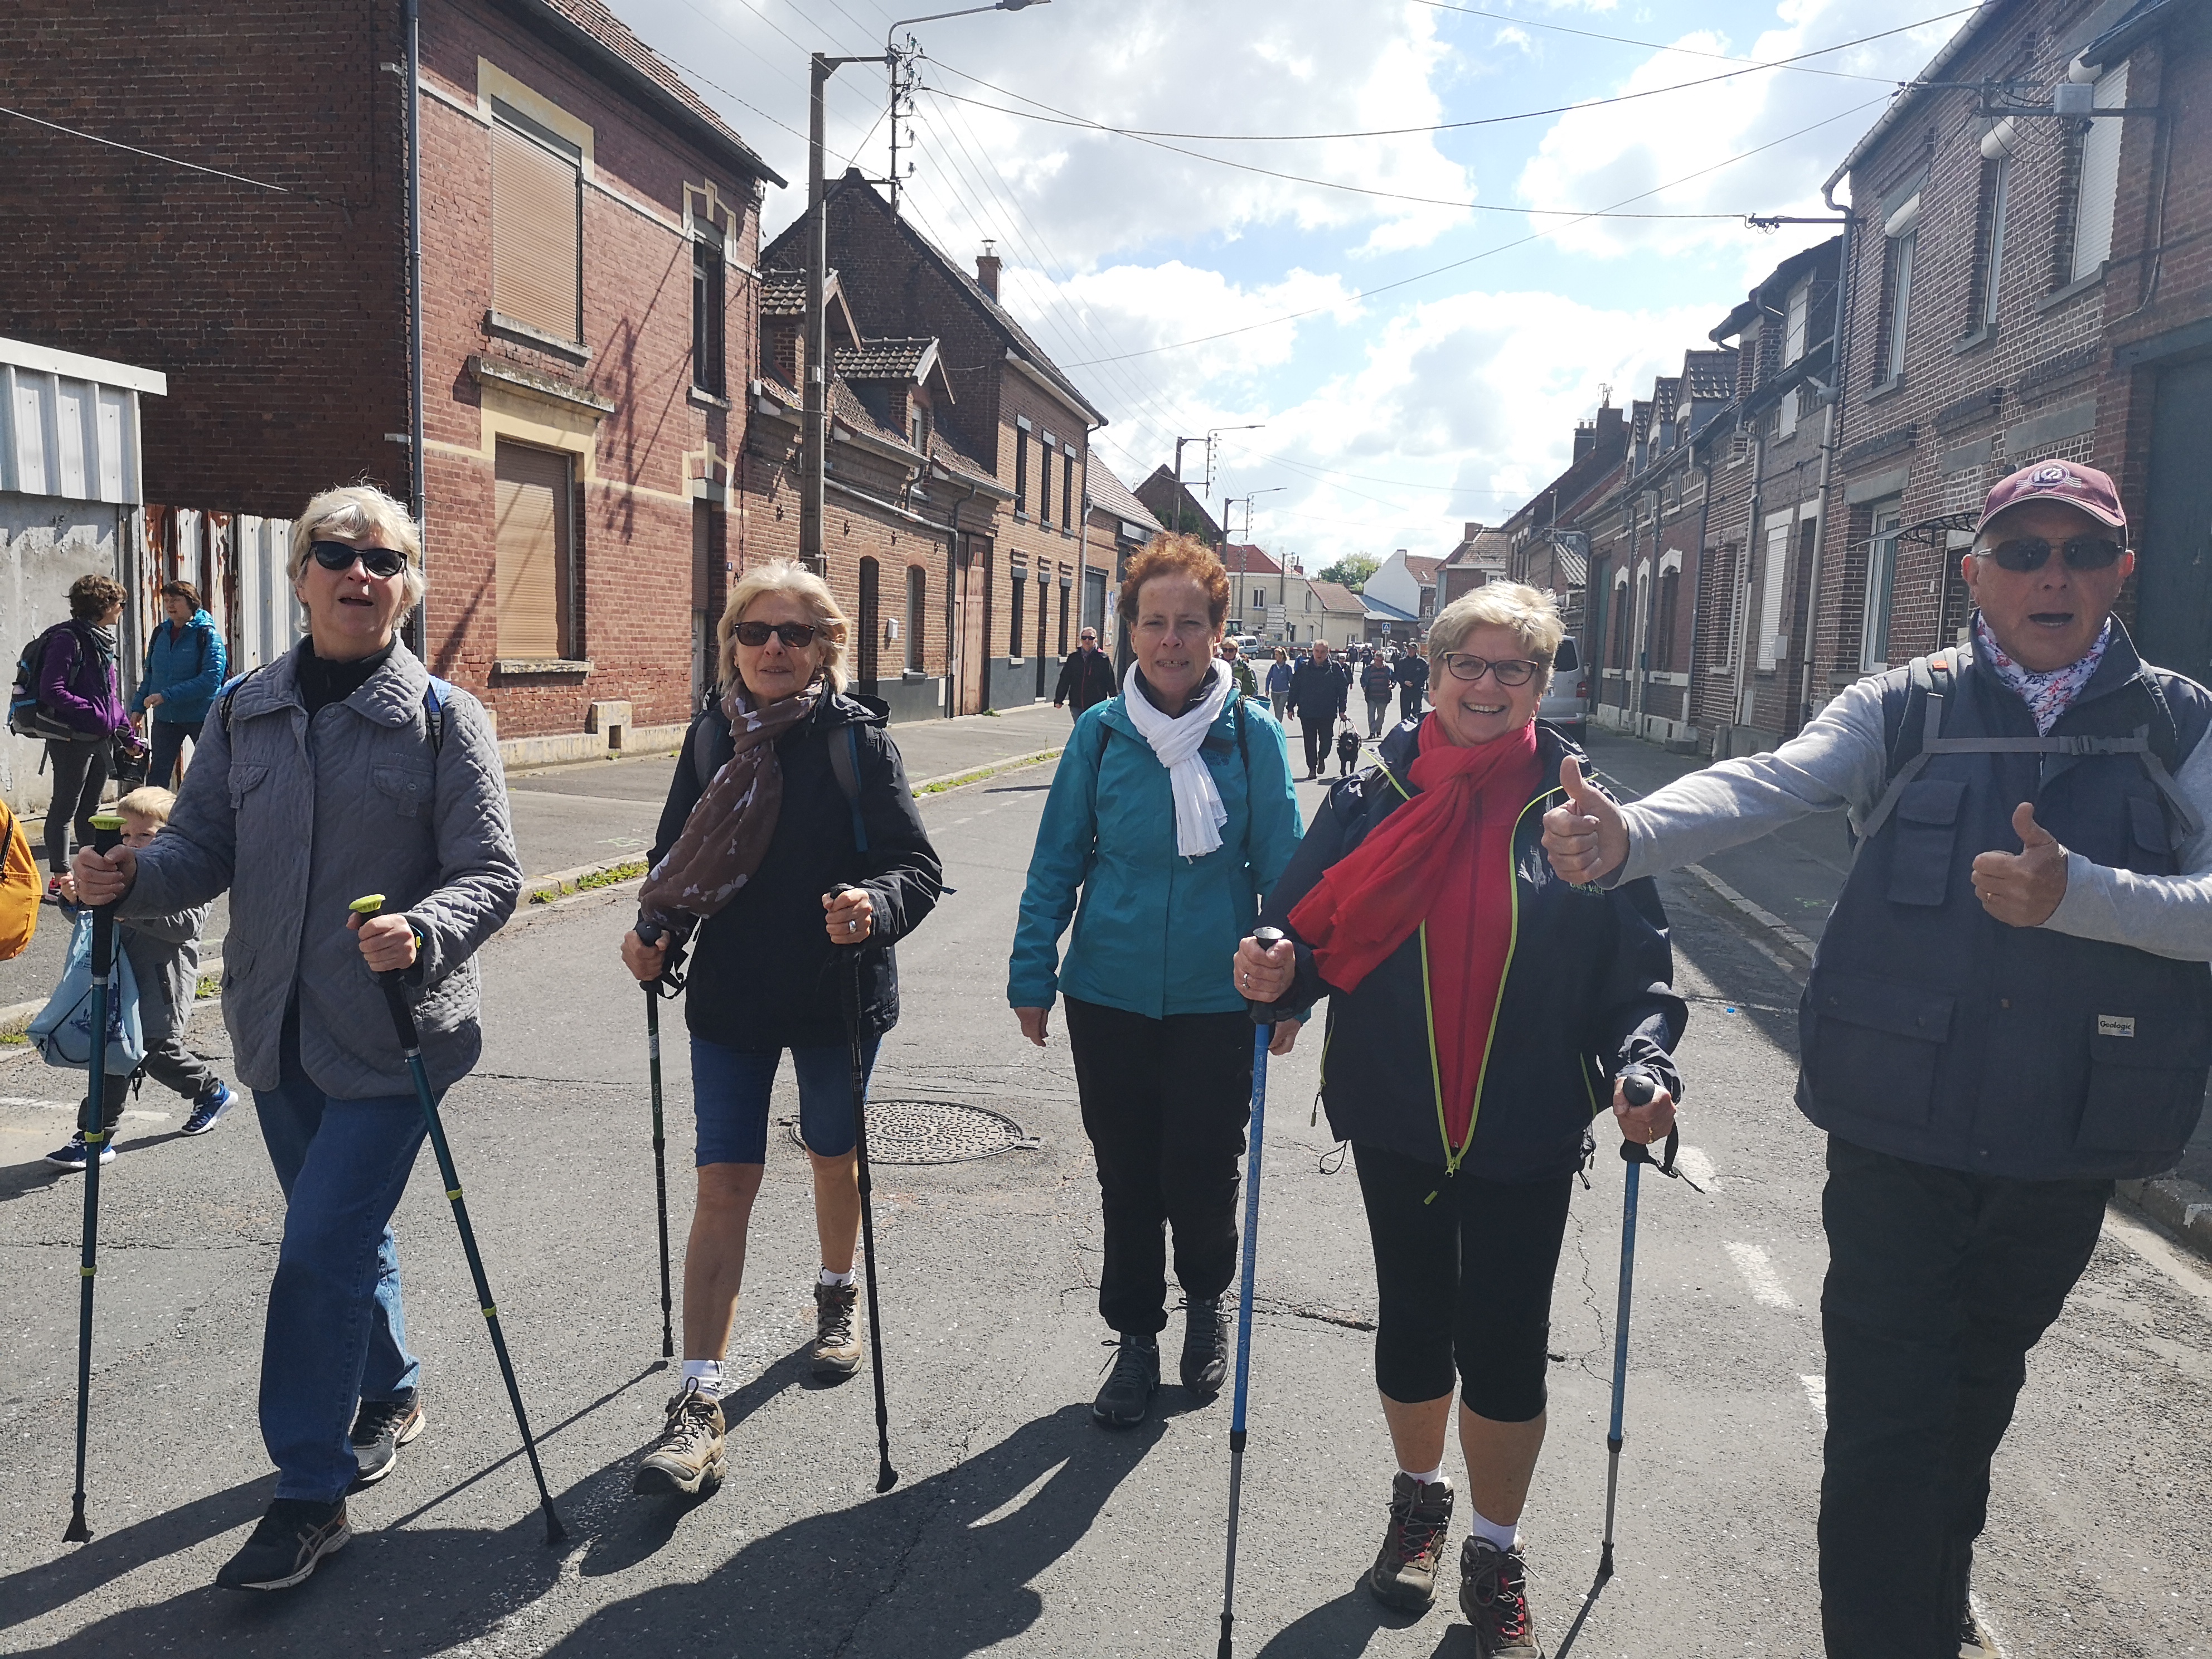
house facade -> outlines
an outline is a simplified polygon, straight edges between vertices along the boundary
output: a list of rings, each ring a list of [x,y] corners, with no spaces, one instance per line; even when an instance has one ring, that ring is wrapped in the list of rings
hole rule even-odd
[[[1157,520],[1146,507],[1093,451],[1087,471],[1089,484],[1085,503],[1085,556],[1081,617],[1084,624],[1099,629],[1101,647],[1110,653],[1117,653],[1121,629],[1117,613],[1120,589],[1131,556],[1161,530]]]

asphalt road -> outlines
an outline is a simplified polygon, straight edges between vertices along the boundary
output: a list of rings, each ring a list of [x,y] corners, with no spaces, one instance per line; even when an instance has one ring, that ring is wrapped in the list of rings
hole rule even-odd
[[[279,1195],[247,1115],[192,1142],[143,1119],[105,1182],[88,1546],[59,1542],[69,1510],[80,1186],[33,1160],[68,1127],[50,1073],[0,1067],[0,1299],[9,1332],[0,1418],[0,1650],[92,1656],[544,1655],[1185,1655],[1212,1651],[1219,1610],[1229,1411],[1164,1389],[1158,1420],[1127,1437],[1091,1429],[1085,1409],[1109,1355],[1096,1311],[1097,1199],[1062,1036],[1032,1049],[1003,1005],[1005,953],[1048,766],[930,798],[922,808],[958,891],[901,951],[906,1013],[878,1064],[877,1099],[973,1103],[1012,1115],[1038,1145],[977,1163],[879,1169],[878,1191],[896,1489],[878,1498],[868,1382],[817,1389],[804,1376],[813,1238],[804,1159],[778,1139],[758,1210],[732,1357],[742,1373],[729,1482],[693,1508],[631,1498],[629,1473],[659,1422],[659,1325],[641,1008],[613,952],[628,895],[595,894],[522,917],[487,949],[487,1058],[449,1097],[447,1117],[501,1308],[572,1540],[549,1550],[433,1165],[422,1159],[398,1221],[431,1426],[387,1484],[352,1501],[357,1539],[298,1594],[246,1599],[210,1588],[270,1492],[253,1419],[260,1312],[280,1231]],[[1685,1045],[1686,1163],[1706,1189],[1645,1182],[1616,1577],[1590,1609],[1571,1650],[1591,1657],[1817,1653],[1813,1535],[1820,1419],[1819,1140],[1790,1105],[1796,984],[1705,883],[1665,884],[1692,1023]],[[2212,1655],[2212,1274],[2136,1224],[2116,1218],[2066,1313],[2040,1348],[1998,1474],[1978,1591],[2014,1656]],[[1319,1045],[1309,1039],[1272,1068],[1237,1627],[1241,1655],[1472,1656],[1449,1598],[1420,1620],[1384,1613],[1357,1582],[1379,1540],[1391,1465],[1371,1383],[1372,1273],[1355,1184],[1310,1117]],[[1551,1439],[1524,1521],[1539,1625],[1556,1651],[1595,1571],[1622,1170],[1608,1155],[1576,1200],[1555,1301]],[[672,1222],[687,1222],[688,1079],[677,1039],[670,1080]]]

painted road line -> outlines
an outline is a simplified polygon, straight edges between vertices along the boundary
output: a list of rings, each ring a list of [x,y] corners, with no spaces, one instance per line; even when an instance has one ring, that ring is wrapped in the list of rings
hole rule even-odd
[[[1824,1375],[1800,1375],[1799,1380],[1812,1408],[1825,1427],[1827,1419],[1826,1389]]]
[[[1796,1307],[1795,1300],[1778,1276],[1765,1250],[1751,1243],[1731,1241],[1724,1243],[1724,1249],[1747,1282],[1756,1301],[1765,1306],[1785,1309]]]
[[[1678,1150],[1677,1165],[1684,1176],[1697,1187],[1709,1193],[1717,1187],[1719,1182],[1710,1158],[1700,1150],[1693,1146],[1683,1146]]]
[[[1724,900],[1809,961],[1814,954],[1815,946],[1811,939],[1746,896],[1701,864],[1693,863],[1682,866],[1686,873],[1695,876]]]
[[[11,1106],[76,1113],[80,1109],[78,1103],[24,1097],[0,1096],[0,1107]],[[127,1109],[121,1115],[123,1119],[161,1122],[167,1121],[171,1115],[168,1112],[148,1109]]]

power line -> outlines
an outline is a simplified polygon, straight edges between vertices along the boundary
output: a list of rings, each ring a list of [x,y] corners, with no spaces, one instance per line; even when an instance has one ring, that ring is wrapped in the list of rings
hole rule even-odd
[[[191,171],[207,174],[275,193],[302,194],[306,200],[331,205],[327,198],[295,191],[287,187],[152,151],[58,124],[15,109],[0,106],[0,115],[10,116],[75,137]]]

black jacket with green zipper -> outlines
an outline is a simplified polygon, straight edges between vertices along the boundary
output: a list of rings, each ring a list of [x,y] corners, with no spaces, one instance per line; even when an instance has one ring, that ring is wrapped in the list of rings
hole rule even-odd
[[[1408,778],[1419,728],[1403,725],[1382,740],[1381,763],[1335,786],[1265,905],[1265,921],[1285,929],[1297,946],[1297,979],[1276,1006],[1287,1011],[1328,998],[1322,1093],[1334,1135],[1498,1182],[1529,1182],[1569,1174],[1583,1162],[1590,1121],[1612,1101],[1613,1079],[1632,1064],[1644,1066],[1679,1100],[1682,1085],[1670,1054],[1686,1027],[1686,1005],[1674,991],[1667,918],[1650,880],[1626,883],[1609,891],[1571,885],[1556,877],[1541,847],[1541,814],[1563,798],[1555,784],[1563,757],[1583,752],[1552,726],[1538,723],[1539,788],[1522,813],[1514,835],[1514,933],[1468,1139],[1449,1146],[1429,1008],[1424,929],[1417,930],[1350,994],[1328,985],[1287,916],[1327,871],[1418,792]]]

